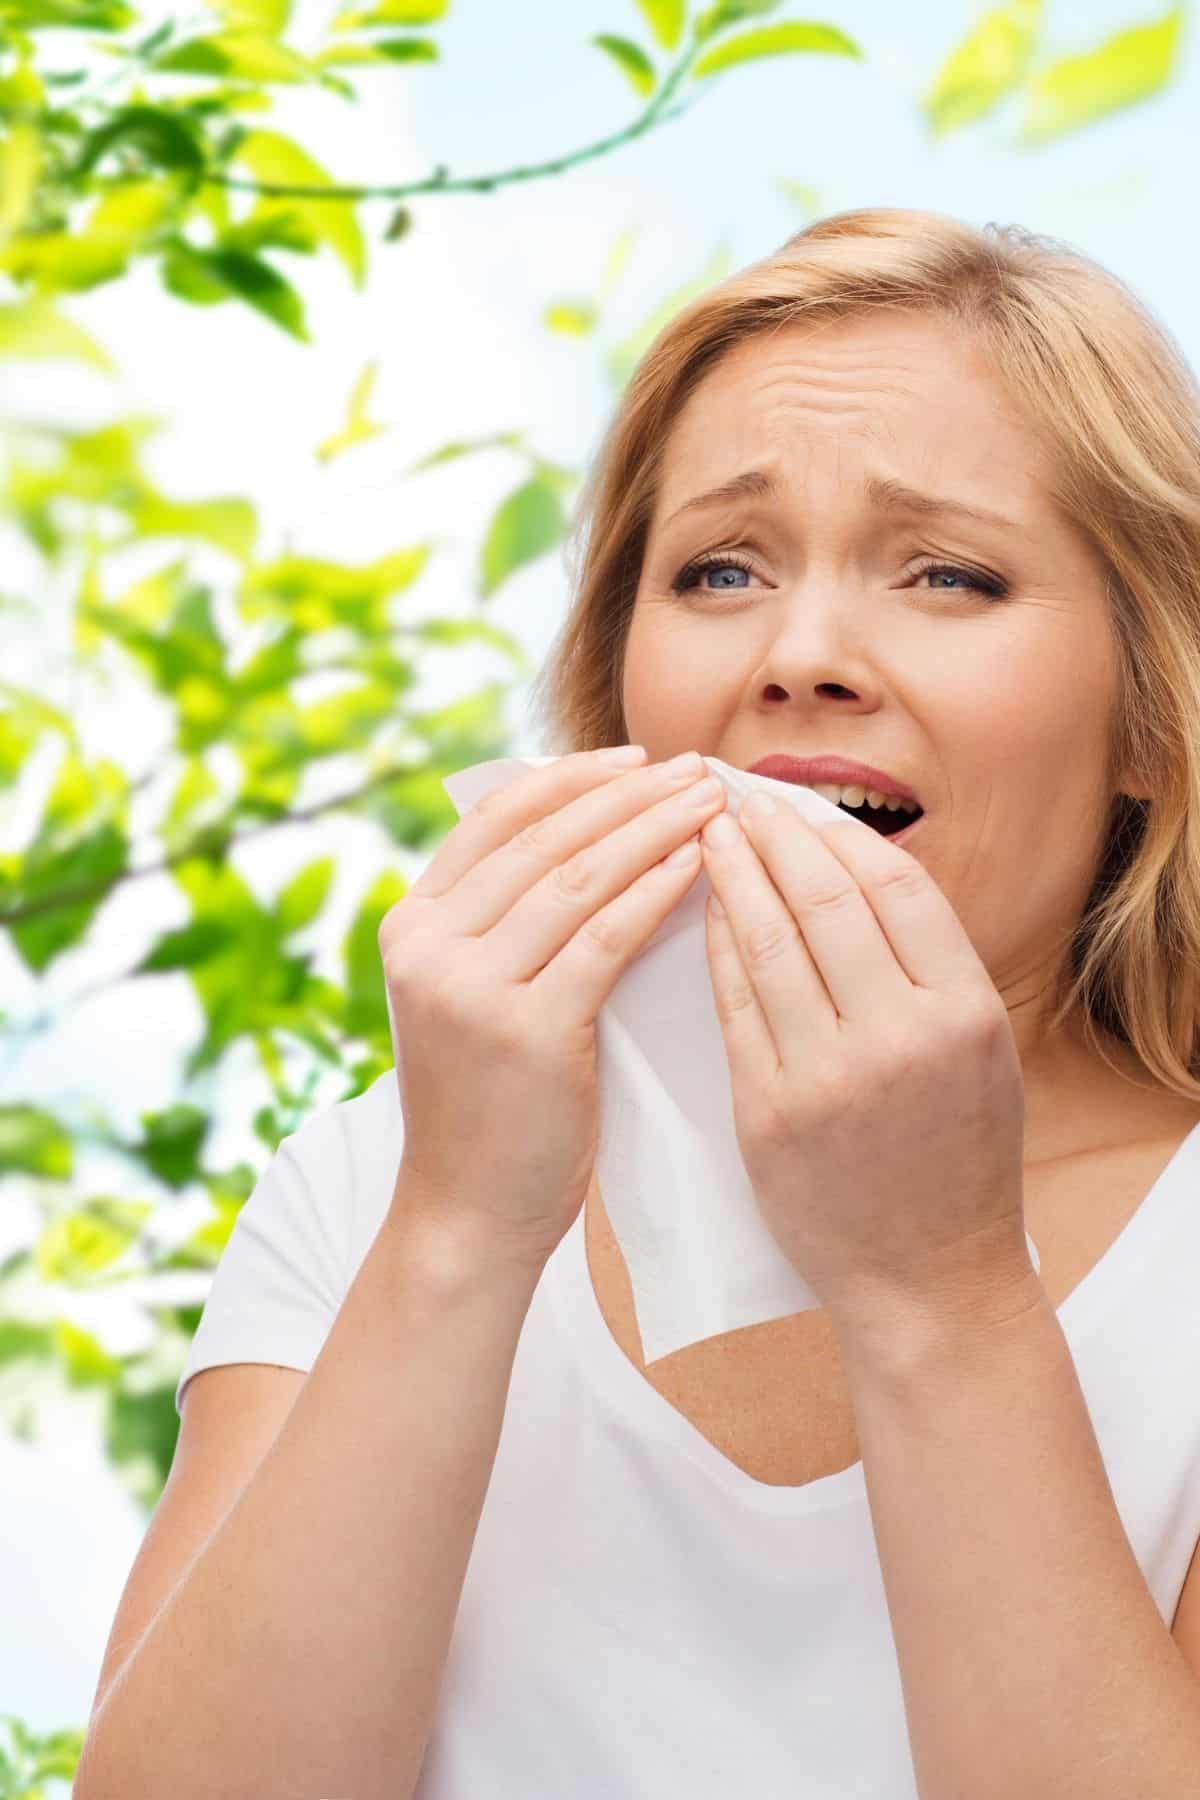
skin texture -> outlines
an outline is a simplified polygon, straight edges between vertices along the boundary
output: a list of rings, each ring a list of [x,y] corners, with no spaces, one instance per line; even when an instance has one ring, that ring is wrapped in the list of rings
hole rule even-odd
[[[927,868],[952,904],[1007,1008],[1025,1080],[1025,1162],[1048,1160],[1108,1132],[1119,1136],[1146,1100],[1084,1048],[1076,1027],[1048,1038],[1049,989],[1065,937],[1083,909],[1101,856],[1113,792],[1151,793],[1129,770],[1111,793],[1104,777],[1119,671],[1101,558],[1052,501],[1052,455],[966,332],[944,320],[904,315],[789,327],[736,346],[697,387],[671,431],[627,641],[622,690],[629,736],[658,761],[693,747],[743,769],[770,751],[844,753],[907,780],[926,811],[905,849]],[[885,507],[866,493],[873,476],[1003,514],[1010,523],[994,524]],[[686,500],[750,467],[770,472],[781,495],[745,498],[670,517]],[[714,551],[733,551],[749,568],[714,562],[672,589],[688,561]],[[970,585],[976,575],[1001,578],[1008,593],[999,599]],[[1112,1056],[1132,1078],[1139,1065],[1113,1043]],[[961,573],[929,572],[931,562],[955,564]]]

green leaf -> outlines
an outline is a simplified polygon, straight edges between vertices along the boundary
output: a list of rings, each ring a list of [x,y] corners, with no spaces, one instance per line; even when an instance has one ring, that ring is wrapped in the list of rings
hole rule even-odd
[[[211,543],[244,563],[252,553],[257,532],[257,517],[252,503],[239,497],[221,498],[195,502],[177,502],[147,489],[130,507],[130,524],[138,537],[175,536],[191,538]]]
[[[51,302],[32,297],[9,305],[0,305],[0,356],[23,359],[75,359],[110,372],[116,369],[114,361],[97,341],[73,320],[57,311]]]
[[[123,1365],[120,1357],[110,1354],[93,1334],[83,1330],[65,1318],[58,1318],[53,1324],[55,1350],[63,1365],[68,1382],[75,1387],[90,1383],[112,1386],[122,1375]],[[29,1800],[36,1800],[43,1790],[36,1789]]]
[[[366,273],[365,241],[352,200],[341,198],[330,200],[289,196],[259,195],[246,224],[290,213],[302,221],[319,242],[327,243],[345,265],[355,286],[361,289]],[[272,131],[258,130],[248,133],[237,146],[233,159],[245,165],[258,180],[269,184],[311,186],[334,185],[326,169],[290,138]]]
[[[1023,79],[1034,50],[1041,21],[1041,0],[1014,0],[985,14],[948,55],[921,105],[936,136],[984,116]]]
[[[406,473],[414,473],[472,453],[494,447],[520,448],[524,434],[520,431],[504,431],[473,440],[458,440],[449,442],[411,464]]]
[[[778,184],[785,196],[806,215],[815,216],[820,210],[822,203],[821,191],[813,185],[801,183],[785,177],[781,177]]]
[[[15,123],[0,143],[0,242],[21,230],[31,215],[37,191],[42,159],[40,134],[32,124]]]
[[[611,247],[607,259],[598,298],[602,301],[608,298],[623,272],[636,240],[640,227],[631,223],[621,231]]]
[[[535,475],[509,494],[496,510],[483,543],[480,568],[480,595],[486,599],[513,572],[544,554],[564,536],[566,521],[560,498],[553,484]]]
[[[686,16],[686,0],[637,0],[638,5],[660,47],[668,51],[673,50],[680,40]]]
[[[725,41],[710,51],[695,64],[692,73],[694,78],[703,78],[745,61],[791,52],[812,52],[842,54],[861,59],[863,52],[859,45],[836,27],[818,23],[787,23],[755,29]]]
[[[234,248],[198,249],[179,240],[164,260],[163,276],[167,286],[182,298],[209,304],[229,296],[239,297],[303,342],[310,342],[299,294],[271,265],[250,253]]]
[[[439,60],[438,46],[430,40],[411,37],[378,39],[371,43],[336,45],[321,51],[313,60],[317,67],[361,65],[386,63]]]
[[[358,443],[367,441],[389,429],[368,417],[372,392],[378,369],[377,362],[371,361],[364,368],[357,380],[350,397],[346,422],[340,430],[319,444],[315,453],[320,461],[327,462]]]
[[[210,1123],[208,1114],[198,1107],[179,1101],[160,1111],[141,1114],[142,1140],[133,1147],[160,1181],[177,1190],[200,1177],[200,1156]]]
[[[430,61],[437,60],[440,54],[438,47],[432,40],[414,37],[389,37],[374,40],[371,47],[390,61],[401,62],[420,60]]]
[[[1182,6],[1176,6],[1156,21],[1119,31],[1090,52],[1059,60],[1038,73],[1030,83],[1021,140],[1025,144],[1038,143],[1080,127],[1161,91],[1175,70],[1184,15]]]
[[[194,967],[227,946],[231,935],[229,928],[216,919],[201,919],[192,921],[183,927],[166,932],[160,937],[133,970],[134,974],[167,972]]]
[[[591,42],[606,52],[623,72],[637,93],[643,97],[652,93],[656,84],[656,73],[648,56],[637,44],[626,38],[606,33],[593,35]]]
[[[335,858],[329,856],[310,863],[288,882],[277,897],[275,908],[281,935],[285,937],[307,925],[317,916],[326,899],[335,871]]]
[[[19,865],[11,899],[17,903],[50,903],[9,927],[10,938],[29,968],[41,974],[56,955],[80,941],[112,885],[127,867],[129,843],[124,823],[128,807],[128,776],[119,765],[104,758],[89,766],[72,750],[60,762],[36,832]],[[68,900],[65,896],[70,890],[81,890],[83,898]]]
[[[41,1280],[86,1288],[90,1278],[120,1259],[137,1239],[152,1208],[149,1204],[121,1201],[105,1197],[87,1202],[81,1207],[53,1219],[42,1232],[34,1247],[34,1265]]]
[[[586,336],[596,328],[598,315],[596,306],[591,301],[564,301],[548,303],[543,312],[543,322],[547,329],[563,335],[574,336]]]
[[[342,946],[346,975],[347,1008],[346,1028],[352,1035],[366,1037],[375,1033],[389,1034],[386,1000],[386,985],[379,942],[379,929],[386,912],[407,893],[408,885],[402,877],[391,871],[384,871],[374,881],[363,896]]]
[[[699,46],[718,32],[750,18],[766,16],[777,10],[782,0],[718,0],[707,12],[698,15],[693,28],[694,41]]]
[[[160,268],[162,279],[167,290],[178,298],[196,305],[208,305],[226,302],[234,297],[229,285],[211,266],[209,260],[210,252],[197,248],[181,238],[172,240],[165,249]]]
[[[122,0],[3,0],[0,10],[0,23],[11,33],[52,28],[115,32],[122,31],[138,22],[138,12]]]
[[[248,32],[271,39],[278,39],[286,28],[291,12],[291,0],[208,0],[209,5],[218,13],[228,30],[235,32]]]
[[[37,693],[5,682],[0,689],[6,697],[0,712],[0,786],[11,785],[23,769],[27,755],[41,740],[44,733],[55,731],[78,753],[80,747],[75,728],[69,715],[43,699]]]
[[[50,1179],[67,1179],[73,1171],[74,1151],[71,1137],[58,1120],[45,1111],[28,1104],[0,1105],[0,1173],[20,1172]]]
[[[343,11],[335,19],[331,28],[335,31],[344,31],[375,24],[413,26],[421,26],[434,23],[444,17],[447,10],[448,0],[379,0],[379,4],[366,11]]]
[[[31,280],[41,289],[85,290],[120,275],[132,255],[146,248],[157,235],[168,215],[180,207],[177,183],[171,177],[127,182],[102,194],[86,221],[68,230],[26,235],[13,240],[0,251],[0,265],[17,278]]]
[[[312,63],[269,38],[253,32],[228,32],[204,38],[193,39],[154,59],[148,66],[158,72],[229,76],[255,82],[299,83],[309,80],[315,71]]]
[[[197,174],[203,172],[207,160],[202,138],[196,126],[180,114],[147,105],[137,105],[120,109],[100,127],[85,138],[77,158],[68,173],[71,180],[90,174],[103,156],[115,146],[133,145],[147,159],[163,168]]]
[[[248,621],[264,619],[283,623],[307,637],[330,630],[346,629],[368,643],[378,642],[394,630],[386,602],[415,582],[425,567],[430,550],[427,544],[390,552],[366,565],[348,565],[289,554],[255,568],[245,577],[238,599],[240,614]]]

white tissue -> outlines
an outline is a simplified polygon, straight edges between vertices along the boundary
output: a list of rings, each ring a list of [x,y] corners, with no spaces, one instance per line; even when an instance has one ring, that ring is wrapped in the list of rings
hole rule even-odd
[[[628,1268],[646,1364],[709,1337],[821,1305],[815,1294],[783,1254],[761,1217],[736,1139],[729,1068],[708,966],[704,909],[712,885],[702,865],[688,890],[622,974],[596,1019],[600,1121],[597,1176],[606,1213]],[[838,815],[838,808],[811,789],[746,772],[708,756],[707,769],[722,782],[735,816],[749,792],[762,788],[814,821]],[[442,782],[461,816],[482,798],[557,757],[500,758],[464,768]],[[1036,1269],[1041,1259],[1027,1233],[1027,1244]]]

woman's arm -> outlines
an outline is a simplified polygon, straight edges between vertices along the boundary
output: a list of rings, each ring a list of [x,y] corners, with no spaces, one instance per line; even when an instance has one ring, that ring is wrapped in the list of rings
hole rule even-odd
[[[1200,1791],[1200,1686],[1176,1645],[1142,1576],[1119,1516],[1068,1345],[1048,1296],[1001,1324],[983,1323],[966,1308],[913,1313],[890,1327],[890,1345],[843,1342],[875,1532],[899,1662],[920,1800],[1181,1800]]]
[[[483,1245],[473,1252],[407,1222],[403,1180],[291,1411],[255,1474],[117,1675],[90,1723],[74,1789],[76,1800],[262,1800],[316,1800],[317,1795],[392,1800],[411,1794],[418,1781],[469,1557],[495,1458],[515,1351],[537,1280],[502,1269]]]

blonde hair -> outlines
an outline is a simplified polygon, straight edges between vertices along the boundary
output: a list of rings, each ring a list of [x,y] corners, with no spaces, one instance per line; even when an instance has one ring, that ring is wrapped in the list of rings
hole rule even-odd
[[[1153,793],[1152,803],[1116,793],[1106,843],[1087,903],[1068,940],[1048,1031],[1081,1017],[1087,1044],[1105,1061],[1104,1031],[1129,1047],[1153,1079],[1190,1101],[1200,1098],[1200,389],[1173,338],[1115,275],[1066,245],[1016,226],[976,228],[951,217],[917,210],[878,208],[843,212],[815,221],[772,254],[709,289],[674,316],[652,342],[620,398],[580,496],[566,545],[574,599],[533,688],[532,705],[548,755],[627,741],[621,694],[624,647],[669,432],[686,400],[724,352],[755,334],[801,320],[859,316],[873,309],[923,310],[964,322],[1056,453],[1054,498],[1098,550],[1105,565],[1120,668],[1119,695],[1109,749],[1108,786],[1115,791],[1120,770],[1137,770]]]

